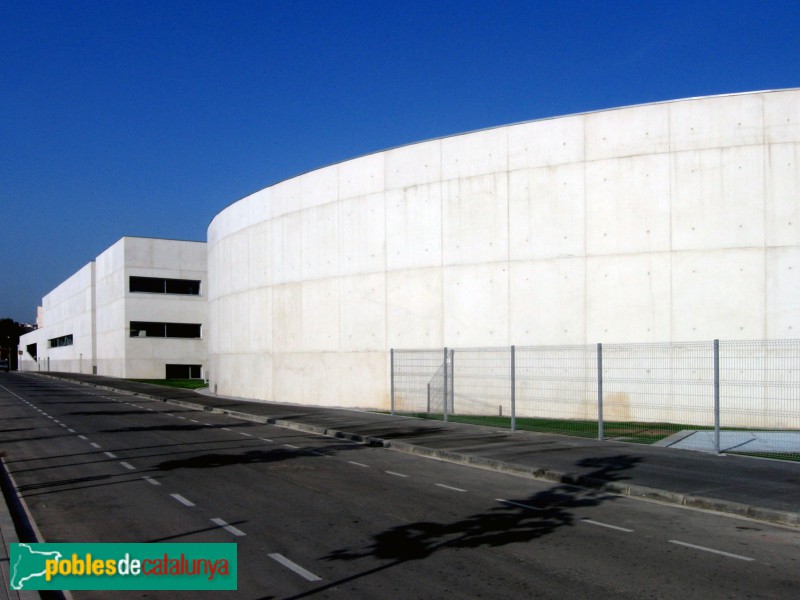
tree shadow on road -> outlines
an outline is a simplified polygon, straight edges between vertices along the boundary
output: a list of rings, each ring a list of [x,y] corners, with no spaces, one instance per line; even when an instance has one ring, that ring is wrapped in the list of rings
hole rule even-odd
[[[496,506],[452,522],[420,521],[399,526],[374,534],[371,544],[363,548],[344,548],[335,550],[322,558],[329,561],[356,561],[369,558],[389,562],[377,567],[302,594],[293,596],[292,600],[298,599],[408,562],[425,559],[439,552],[455,549],[493,548],[532,541],[574,524],[576,510],[599,505],[618,498],[601,490],[581,488],[566,484],[560,484],[527,497],[505,499]],[[611,482],[627,479],[623,474],[642,459],[634,456],[620,455],[618,456],[581,460],[576,466],[594,469],[582,477]]]
[[[258,449],[237,453],[210,453],[179,459],[175,459],[162,462],[154,466],[153,470],[194,469],[224,467],[234,465],[269,463],[281,462],[304,457],[323,456],[349,450],[351,446],[342,446],[316,447],[312,450],[280,448],[271,448],[267,450]],[[353,449],[358,447],[353,445]]]

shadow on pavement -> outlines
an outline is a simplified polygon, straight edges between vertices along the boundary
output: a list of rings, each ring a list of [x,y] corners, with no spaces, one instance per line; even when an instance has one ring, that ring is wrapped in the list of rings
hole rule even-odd
[[[395,527],[375,534],[370,545],[364,548],[346,548],[334,551],[322,558],[331,561],[353,561],[368,558],[391,562],[292,597],[290,600],[296,600],[411,561],[425,559],[438,552],[455,549],[504,546],[510,544],[527,542],[550,534],[562,527],[574,525],[574,510],[598,505],[618,498],[609,494],[561,484],[528,497],[508,499],[501,505],[453,522],[420,521]],[[626,455],[578,461],[578,466],[595,469],[586,476],[615,481],[628,479],[622,474],[639,462],[642,458]]]

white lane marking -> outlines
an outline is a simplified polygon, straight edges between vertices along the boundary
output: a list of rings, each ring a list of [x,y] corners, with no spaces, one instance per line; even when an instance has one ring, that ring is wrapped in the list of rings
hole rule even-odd
[[[228,428],[225,427],[221,428],[222,430],[227,431],[232,431]]]
[[[303,568],[279,553],[273,553],[268,555],[272,559],[286,567],[302,577],[308,581],[321,581],[320,577]]]
[[[102,447],[98,444],[93,442],[89,444],[95,448],[99,449]]]
[[[246,534],[237,528],[227,523],[223,520],[219,518],[212,518],[211,521],[216,524],[220,527],[223,528],[234,535],[239,536],[245,536]]]
[[[755,559],[748,557],[730,553],[714,549],[692,544],[675,540],[669,540],[669,542],[675,544],[699,550],[713,553],[741,560],[748,561],[754,561]]]
[[[499,502],[515,506],[532,510],[539,511],[543,510],[543,509],[529,505],[508,500],[497,498],[495,500]]]
[[[68,431],[71,433],[76,433],[76,431],[74,429],[68,428]]]
[[[84,440],[88,440],[88,438],[86,436],[82,435],[78,435],[79,438]]]
[[[258,438],[260,439],[267,442],[272,443],[273,443],[273,441],[272,439],[264,438]]]
[[[435,485],[443,488],[455,491],[462,492],[467,492],[467,490],[451,486],[444,484],[439,483],[435,484]]]
[[[60,426],[64,428],[67,428],[68,426],[66,424],[60,423]]]
[[[251,434],[244,432],[239,432],[240,434],[244,436],[253,437],[252,434]]]
[[[404,478],[410,477],[408,475],[396,472],[386,470],[385,473],[387,473],[387,474]]]
[[[367,467],[368,469],[368,465],[359,462],[353,461],[347,461],[351,464],[362,467]]]
[[[175,416],[174,414],[170,413],[164,413],[168,416],[172,416],[171,417]]]
[[[592,519],[583,518],[581,521],[586,523],[611,529],[629,533],[633,532],[633,530],[626,528],[592,520]]]
[[[211,424],[210,423],[202,422],[201,424],[205,426],[211,426]]]
[[[126,468],[130,470],[136,470],[136,468],[132,465],[131,464],[124,461],[121,461],[120,464]]]
[[[189,418],[190,422],[197,423],[198,423],[200,422],[194,419],[190,419]]]
[[[106,451],[106,452],[103,453],[110,458],[114,459],[118,457],[117,456],[111,452]]]
[[[176,493],[172,493],[174,494],[170,494],[173,498],[185,506],[189,507],[193,507],[196,505],[195,504],[181,495]]]
[[[178,416],[179,419],[186,420],[186,417],[182,416]]]
[[[295,449],[299,449],[299,447],[295,445],[289,444],[285,444],[283,445],[289,448]]]
[[[143,479],[152,485],[159,486],[162,484],[158,481],[152,478],[147,476],[143,476]]]
[[[54,422],[60,425],[63,425],[62,422],[58,421],[60,420],[54,419]]]

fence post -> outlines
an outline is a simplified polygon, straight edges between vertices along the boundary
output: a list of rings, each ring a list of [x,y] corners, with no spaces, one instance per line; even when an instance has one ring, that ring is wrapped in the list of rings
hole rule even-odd
[[[598,389],[598,440],[602,441],[604,437],[603,410],[603,387],[602,354],[602,343],[597,343],[597,355]]]
[[[450,373],[450,384],[449,388],[450,396],[449,398],[450,402],[449,406],[450,410],[450,414],[454,414],[455,410],[454,399],[455,386],[454,367],[454,358],[455,350],[450,348],[450,361],[449,365]]]
[[[395,414],[395,388],[394,365],[394,350],[392,347],[390,350],[390,401],[391,415],[394,416]]]
[[[720,455],[720,380],[719,357],[719,340],[714,338],[713,345],[714,375],[714,448],[716,453]]]
[[[511,384],[511,430],[512,432],[516,430],[515,395],[515,385],[516,381],[515,370],[515,346],[511,345]]]
[[[446,423],[448,420],[448,358],[449,353],[447,347],[445,347],[444,350],[443,377],[443,418]]]

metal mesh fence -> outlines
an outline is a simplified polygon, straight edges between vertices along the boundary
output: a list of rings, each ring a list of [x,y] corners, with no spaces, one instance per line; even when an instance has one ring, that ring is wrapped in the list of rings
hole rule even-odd
[[[743,453],[765,456],[793,456],[800,460],[800,340],[772,340],[768,341],[720,341],[720,421],[721,425],[720,444],[721,451]]]
[[[480,424],[708,451],[734,452],[800,461],[800,340],[776,340],[573,346],[553,346],[392,351],[392,411]]]
[[[511,387],[511,348],[471,348],[469,349],[454,349],[452,353],[453,375],[453,403],[450,415],[463,422],[472,422],[506,427],[511,415],[510,391]]]
[[[396,350],[392,350],[392,397],[393,411],[420,415],[431,413],[430,394],[432,381],[435,389],[437,382],[443,389],[444,377],[444,355],[442,349],[434,350]]]
[[[515,349],[516,411],[516,426],[521,429],[594,437],[598,436],[597,405],[597,353],[595,346],[540,346],[536,347],[520,347]]]
[[[602,344],[604,437],[620,440],[669,445],[673,440],[672,436],[683,431],[714,428],[714,365],[713,344],[709,342],[690,343],[632,344]]]

